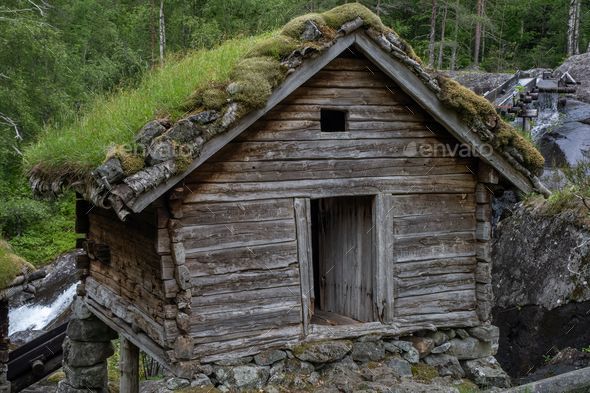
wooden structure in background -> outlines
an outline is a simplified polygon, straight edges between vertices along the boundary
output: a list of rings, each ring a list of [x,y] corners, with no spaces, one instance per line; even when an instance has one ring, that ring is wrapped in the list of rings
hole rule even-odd
[[[469,129],[443,107],[417,77],[360,33],[345,37],[282,85],[288,87],[271,96],[268,107],[236,126],[236,132],[211,141],[216,147],[164,192],[160,187],[140,202],[145,206],[122,223],[112,211],[86,207],[78,209],[78,228],[85,228],[87,257],[78,260],[85,280],[86,302],[92,311],[133,345],[149,353],[178,376],[191,377],[195,364],[254,354],[267,348],[288,346],[302,341],[359,336],[370,333],[398,335],[428,328],[477,326],[489,322],[491,303],[489,242],[491,229],[490,186],[498,182],[500,175],[528,192],[532,185],[496,153],[482,158],[457,153],[463,142],[477,152],[481,148]],[[138,355],[132,346],[124,352],[127,359]],[[135,362],[125,375],[135,374]]]

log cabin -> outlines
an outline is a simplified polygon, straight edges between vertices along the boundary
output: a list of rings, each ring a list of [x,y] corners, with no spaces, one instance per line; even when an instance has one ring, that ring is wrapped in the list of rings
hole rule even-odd
[[[237,66],[227,82],[198,88],[190,112],[179,120],[152,119],[134,136],[140,152],[112,154],[89,174],[59,172],[39,161],[29,171],[32,188],[39,195],[55,194],[68,187],[78,192],[76,228],[87,253],[77,260],[83,282],[78,292],[92,312],[129,342],[147,352],[176,375],[190,377],[195,365],[255,354],[268,348],[287,347],[303,342],[378,334],[397,336],[425,329],[470,327],[489,324],[492,302],[490,249],[492,192],[501,183],[525,192],[547,193],[537,177],[543,163],[538,151],[497,115],[493,106],[465,88],[439,74],[427,72],[409,45],[363,6],[353,3],[319,14],[306,15],[289,23],[279,34],[256,45]],[[128,163],[139,156],[140,166],[130,171]],[[220,105],[210,98],[222,95]]]

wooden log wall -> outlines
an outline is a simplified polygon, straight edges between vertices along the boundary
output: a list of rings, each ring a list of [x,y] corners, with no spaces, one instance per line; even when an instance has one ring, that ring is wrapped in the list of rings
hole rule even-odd
[[[308,277],[310,272],[299,272],[297,261],[305,256],[298,255],[294,203],[314,198],[357,195],[392,195],[394,247],[395,297],[395,316],[419,323],[433,323],[439,326],[468,326],[478,324],[476,297],[476,178],[474,160],[455,157],[448,151],[456,145],[452,138],[376,67],[364,59],[338,58],[250,128],[185,179],[185,190],[172,237],[183,241],[184,263],[190,270],[192,290],[190,333],[194,346],[194,357],[206,361],[242,354],[299,340],[302,332],[301,296],[300,275]],[[320,131],[320,107],[348,110],[347,132],[329,133]]]
[[[145,332],[150,338],[164,348],[167,344],[167,338],[163,328],[165,320],[165,301],[166,295],[162,273],[161,257],[157,252],[156,222],[154,210],[149,209],[138,215],[130,216],[127,222],[121,222],[112,212],[94,207],[89,214],[88,240],[98,244],[107,245],[110,253],[110,260],[106,263],[95,258],[90,258],[89,269],[90,273],[85,283],[87,296],[118,318],[128,323],[134,330]]]

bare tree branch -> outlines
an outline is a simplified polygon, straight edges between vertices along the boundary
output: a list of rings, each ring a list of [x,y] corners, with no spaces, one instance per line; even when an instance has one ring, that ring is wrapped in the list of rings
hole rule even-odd
[[[18,141],[23,139],[21,135],[18,127],[15,121],[13,120],[9,117],[1,113],[0,114],[0,124],[4,124],[14,129],[15,133],[15,137]]]

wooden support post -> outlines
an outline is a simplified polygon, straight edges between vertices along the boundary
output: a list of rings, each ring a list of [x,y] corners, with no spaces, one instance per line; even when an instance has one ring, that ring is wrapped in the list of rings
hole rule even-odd
[[[120,388],[120,392],[131,393],[139,393],[139,348],[122,336],[120,338],[120,369],[121,373]]]

